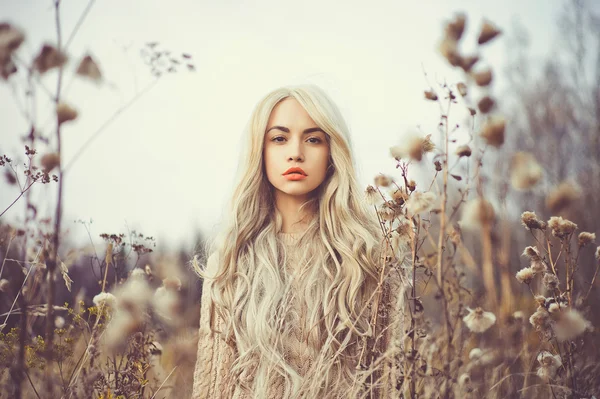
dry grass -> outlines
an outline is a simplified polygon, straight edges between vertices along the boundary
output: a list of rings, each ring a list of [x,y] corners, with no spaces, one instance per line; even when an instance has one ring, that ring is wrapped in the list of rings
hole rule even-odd
[[[430,84],[423,97],[440,105],[440,129],[435,135],[413,136],[404,145],[389,149],[400,176],[377,176],[364,194],[381,221],[382,236],[391,248],[410,247],[402,263],[386,265],[392,268],[402,267],[407,279],[399,335],[362,376],[358,385],[365,385],[375,368],[390,360],[399,371],[394,397],[423,398],[591,397],[600,393],[598,334],[590,320],[598,321],[594,309],[600,253],[594,244],[595,233],[580,231],[576,224],[558,215],[540,221],[533,208],[511,215],[483,179],[486,155],[491,151],[501,151],[507,136],[507,121],[496,109],[500,102],[489,91],[494,75],[492,68],[479,69],[480,55],[463,55],[459,50],[467,18],[459,14],[446,25],[439,49],[450,65],[464,72],[464,81],[453,84]],[[37,210],[28,193],[34,184],[59,184],[55,217],[40,221],[32,211],[21,227],[1,226],[0,315],[0,394],[11,397],[120,398],[189,397],[196,354],[199,307],[197,303],[199,284],[191,279],[185,260],[152,254],[153,239],[137,233],[100,235],[105,245],[100,254],[67,247],[60,233],[63,168],[61,163],[60,134],[62,125],[79,117],[77,110],[60,99],[62,67],[69,57],[59,35],[57,47],[44,46],[32,63],[32,74],[42,74],[53,68],[61,70],[57,94],[50,96],[56,107],[56,146],[40,158],[34,148],[42,145],[33,125],[26,142],[25,183],[11,158],[1,157],[8,184],[18,185],[20,194],[6,211],[23,197],[27,210]],[[539,182],[544,172],[531,153],[512,153],[510,180],[514,190],[527,191]],[[0,60],[4,79],[10,79],[24,35],[10,24],[0,24]],[[556,211],[567,209],[580,196],[572,185],[562,184],[548,198],[548,209]],[[154,75],[172,71],[179,63],[160,63],[163,54],[150,42],[143,54]],[[79,75],[101,83],[103,77],[95,60],[86,54],[76,70]],[[501,37],[501,31],[489,21],[484,21],[477,40],[480,47]],[[517,228],[525,230],[530,238],[511,250],[511,238]],[[431,170],[431,182],[415,182],[412,169]],[[510,263],[518,252],[530,265],[519,269]],[[466,124],[451,122],[455,113],[470,115]],[[476,86],[489,89],[478,99],[471,97]],[[93,275],[94,283],[84,292],[85,275]],[[594,253],[595,262],[582,262],[585,252]],[[182,55],[191,71],[190,55]],[[58,303],[63,295],[69,303]]]

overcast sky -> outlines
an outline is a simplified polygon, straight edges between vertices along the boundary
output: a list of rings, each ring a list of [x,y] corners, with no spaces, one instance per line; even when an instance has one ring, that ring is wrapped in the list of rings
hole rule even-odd
[[[192,74],[183,69],[163,78],[108,127],[79,158],[64,178],[64,225],[75,242],[87,243],[87,233],[74,219],[93,219],[92,234],[127,232],[128,227],[156,237],[160,246],[190,245],[197,229],[212,235],[231,192],[239,151],[240,136],[256,102],[270,90],[286,84],[315,83],[327,91],[340,107],[350,127],[362,185],[366,187],[379,172],[395,175],[395,164],[388,151],[408,129],[420,126],[423,131],[434,133],[438,118],[438,105],[421,99],[428,86],[423,70],[431,82],[461,80],[435,50],[442,35],[442,24],[460,10],[468,15],[464,50],[472,50],[483,17],[490,19],[506,31],[517,18],[530,32],[532,54],[539,56],[547,54],[555,37],[556,16],[565,1],[553,0],[371,1],[243,1],[153,0],[137,1],[97,0],[67,51],[72,56],[66,72],[64,99],[79,110],[80,118],[63,129],[63,161],[66,166],[89,137],[116,111],[153,80],[138,53],[146,42],[159,41],[159,49],[191,54],[197,71]],[[57,42],[52,0],[0,0],[0,18],[25,30],[28,39],[20,54],[30,61],[44,41]],[[28,123],[19,113],[10,85],[0,82],[0,152],[16,158],[24,152],[19,137],[27,131]],[[107,82],[102,86],[72,78],[78,59],[88,52],[97,60]],[[87,1],[62,0],[62,34],[68,37],[86,6]],[[500,76],[508,48],[501,37],[485,48],[482,55]],[[51,104],[45,99],[38,108],[38,130],[51,134]],[[40,211],[49,212],[54,197],[55,184],[35,187],[35,198],[46,205]],[[16,198],[18,190],[2,181],[0,185],[0,211]],[[3,217],[3,221],[18,221],[24,207],[21,201]],[[52,91],[56,86],[56,74],[49,74],[41,80]],[[491,90],[501,90],[501,76]],[[21,102],[23,86],[17,86]]]

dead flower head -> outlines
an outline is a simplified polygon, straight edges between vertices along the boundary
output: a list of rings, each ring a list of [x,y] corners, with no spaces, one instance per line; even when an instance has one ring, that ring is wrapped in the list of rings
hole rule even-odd
[[[478,307],[474,310],[467,307],[467,309],[469,312],[463,319],[468,328],[473,332],[477,333],[481,333],[485,331],[491,327],[496,321],[496,317],[493,313],[489,312],[485,312],[481,307]]]
[[[466,84],[462,82],[458,82],[460,83],[457,83],[457,89],[461,96],[464,97],[466,96],[468,92]]]
[[[414,191],[406,202],[406,209],[410,215],[415,215],[419,213],[426,212],[432,209],[436,198],[435,194],[431,192]]]
[[[484,225],[493,222],[495,218],[495,213],[494,208],[490,202],[480,197],[478,197],[467,202],[464,206],[460,222],[460,227],[467,230],[476,230],[480,228]]]
[[[462,58],[458,51],[458,45],[457,41],[452,38],[445,37],[441,42],[438,48],[441,55],[447,60],[449,64],[455,67],[462,65]]]
[[[537,359],[540,364],[540,367],[537,372],[537,375],[545,381],[547,381],[554,378],[558,369],[562,366],[562,361],[560,355],[552,355],[550,352],[544,351],[538,355]]]
[[[98,82],[102,80],[102,75],[99,68],[97,64],[94,60],[90,55],[86,55],[81,61],[76,71],[77,74],[81,76],[86,77],[94,81]]]
[[[470,157],[472,153],[471,147],[465,144],[466,145],[461,145],[457,147],[455,153],[460,157]]]
[[[583,232],[581,232],[578,237],[578,242],[580,247],[583,247],[594,242],[595,242],[596,237],[595,233]]]
[[[534,327],[536,331],[543,332],[548,332],[552,326],[553,322],[548,311],[543,306],[539,306],[536,311],[530,316],[529,320],[530,324]]]
[[[511,182],[513,187],[518,190],[528,190],[537,184],[543,175],[543,170],[532,154],[525,152],[518,152],[513,155],[511,162]]]
[[[478,109],[479,109],[481,113],[486,113],[490,112],[495,105],[495,101],[490,97],[489,96],[485,96],[479,100],[478,105]]]
[[[377,206],[384,202],[384,200],[381,195],[376,188],[371,185],[368,185],[365,191],[365,200],[367,204],[373,206]]]
[[[60,103],[57,105],[56,112],[59,126],[65,122],[71,121],[76,119],[79,113],[75,109],[64,103]]]
[[[387,187],[391,185],[394,179],[384,174],[380,174],[375,177],[374,182],[376,186],[381,187]]]
[[[533,279],[535,275],[535,273],[533,269],[529,267],[527,267],[522,269],[516,273],[516,277],[519,282],[527,284],[530,284]]]
[[[382,220],[389,221],[394,220],[396,213],[392,206],[387,202],[385,202],[379,207],[378,212],[379,216]]]
[[[25,38],[24,34],[18,29],[7,23],[0,23],[0,71],[3,78],[6,79],[17,70],[15,65],[11,58],[12,54],[18,49],[23,42]]]
[[[554,290],[558,288],[559,284],[559,280],[555,274],[551,273],[545,273],[543,279],[543,284],[550,292],[554,292]]]
[[[579,188],[575,184],[571,182],[566,181],[561,183],[551,192],[550,192],[546,198],[546,205],[549,210],[553,213],[559,212],[570,205],[575,201],[580,198],[581,194]]]
[[[570,309],[559,313],[559,317],[553,325],[553,329],[556,336],[557,340],[561,342],[573,340],[573,339],[582,334],[588,329],[592,327],[591,323],[582,316],[578,310]]]
[[[482,71],[476,72],[474,72],[471,74],[477,85],[482,87],[487,86],[492,82],[493,78],[492,70],[488,68],[488,69]]]
[[[10,288],[10,284],[9,280],[5,279],[0,279],[0,292],[9,292]]]
[[[576,224],[568,220],[561,217],[552,216],[548,222],[548,225],[552,231],[552,235],[558,238],[564,238],[570,236],[577,228]]]
[[[483,127],[480,135],[485,139],[486,143],[495,147],[500,147],[504,142],[504,138],[505,128],[506,122],[504,118],[500,116],[495,116],[489,118]]]
[[[40,52],[34,60],[34,67],[41,75],[51,69],[63,66],[67,59],[66,55],[59,51],[54,47],[48,44],[45,44],[40,51]]]
[[[433,151],[436,148],[430,138],[430,134],[424,137],[421,136],[415,133],[411,133],[405,138],[401,144],[390,148],[390,153],[396,160],[405,159],[411,159],[417,161],[421,161],[423,154]]]
[[[478,39],[478,44],[484,44],[488,42],[497,36],[502,32],[490,21],[484,20]]]
[[[447,23],[445,27],[445,31],[446,37],[453,40],[458,41],[460,40],[464,31],[465,26],[466,22],[466,15],[462,13],[457,13],[453,20]]]
[[[93,302],[97,308],[98,307],[105,306],[109,308],[114,309],[117,303],[117,300],[115,296],[111,293],[105,292],[103,292],[98,294],[93,298]]]
[[[465,71],[463,72],[469,73],[473,67],[479,60],[479,56],[475,55],[473,56],[464,56],[460,58],[460,67]]]
[[[428,90],[424,92],[424,98],[432,101],[436,101],[438,98],[437,94],[432,90]]]
[[[524,212],[523,212],[521,216],[521,220],[523,225],[531,230],[537,229],[544,230],[546,227],[546,223],[542,221],[539,220],[534,212],[526,211]]]
[[[43,155],[40,162],[42,166],[47,174],[49,172],[56,167],[60,166],[60,157],[58,153],[50,153]]]

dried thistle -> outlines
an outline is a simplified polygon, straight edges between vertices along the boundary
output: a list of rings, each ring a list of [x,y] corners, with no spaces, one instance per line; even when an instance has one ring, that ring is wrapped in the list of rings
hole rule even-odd
[[[523,254],[522,252],[522,256],[526,256],[532,260],[532,261],[537,260],[541,260],[541,256],[539,251],[536,246],[529,246],[525,248]]]
[[[591,323],[587,320],[575,309],[571,309],[559,313],[559,317],[553,325],[553,330],[558,341],[563,342],[572,340],[582,334],[588,329],[592,327]]]
[[[495,212],[493,207],[490,202],[480,197],[478,197],[467,202],[464,206],[460,222],[461,228],[468,230],[477,230],[483,225],[494,222],[495,216]]]
[[[50,153],[43,155],[40,161],[40,162],[46,173],[50,172],[51,170],[60,165],[60,157],[58,153]]]
[[[542,281],[545,287],[551,292],[553,292],[558,288],[559,284],[559,280],[555,274],[551,273],[545,273]]]
[[[412,159],[416,161],[421,161],[424,154],[434,150],[435,146],[431,140],[431,136],[430,134],[424,137],[417,134],[410,134],[405,139],[402,144],[390,148],[390,153],[396,160],[405,159]]]
[[[434,193],[430,192],[420,192],[415,191],[411,195],[407,201],[405,206],[407,210],[410,215],[416,215],[416,214],[428,211],[433,208],[433,205],[436,197]]]
[[[493,313],[484,311],[481,307],[478,307],[474,310],[467,307],[467,309],[469,312],[463,319],[470,331],[477,333],[481,333],[485,331],[491,327],[496,321],[496,317]]]
[[[501,32],[493,23],[487,20],[484,20],[478,39],[478,44],[484,44],[488,42],[500,34]]]
[[[457,90],[463,98],[464,97],[466,96],[468,92],[466,84],[462,82],[458,82],[460,83],[457,83]]]
[[[562,365],[562,361],[560,355],[553,355],[547,351],[543,351],[537,356],[537,360],[541,365],[536,374],[546,382],[555,377],[557,371]]]
[[[578,237],[578,243],[580,247],[583,247],[594,242],[595,242],[596,237],[595,233],[583,232],[581,232]]]
[[[427,99],[432,101],[436,101],[438,98],[437,94],[432,90],[426,90],[428,91],[424,91],[424,97]]]
[[[459,41],[461,38],[464,31],[465,26],[466,22],[466,15],[462,13],[458,13],[460,14],[455,15],[454,20],[453,20],[446,24],[445,31],[446,37],[455,41]]]
[[[57,106],[56,111],[58,123],[60,125],[67,121],[71,121],[76,119],[79,113],[75,109],[64,103],[59,103]]]
[[[542,221],[539,220],[534,212],[526,211],[524,212],[523,212],[521,216],[521,220],[523,225],[531,230],[536,229],[544,230],[546,227],[546,223]]]
[[[457,43],[454,39],[445,37],[439,45],[438,49],[441,55],[448,61],[450,65],[454,66],[454,67],[462,65],[462,58],[459,53],[457,47]]]
[[[472,153],[471,149],[468,145],[464,144],[466,145],[461,145],[457,147],[455,153],[460,157],[470,157]]]
[[[386,221],[390,221],[394,219],[396,214],[395,210],[392,208],[388,202],[384,202],[380,207],[379,206],[378,213],[381,219]]]
[[[376,188],[371,185],[368,185],[365,191],[365,199],[366,203],[372,206],[377,206],[381,204],[384,200],[379,192],[378,192]]]
[[[577,228],[576,224],[568,220],[561,217],[551,217],[549,221],[548,220],[548,225],[552,231],[552,235],[558,238],[564,238],[570,236]]]
[[[97,64],[94,60],[90,55],[86,55],[81,61],[75,73],[81,76],[86,77],[97,82],[102,81],[102,75],[99,68]]]
[[[469,73],[475,64],[479,61],[479,57],[475,55],[476,56],[469,56],[461,57],[460,60],[460,67],[465,71],[463,72]]]
[[[0,279],[0,292],[5,292],[5,293],[9,292],[10,288],[10,282],[6,279]]]
[[[42,48],[39,53],[34,60],[34,68],[41,74],[42,74],[53,68],[62,67],[65,63],[67,59],[66,55],[58,50],[54,47],[48,44],[44,44]]]
[[[387,187],[391,185],[393,181],[393,179],[392,178],[386,175],[382,174],[375,176],[374,182],[376,186],[381,187]]]
[[[492,110],[495,104],[495,102],[491,97],[487,96],[484,96],[478,103],[478,109],[479,109],[481,113],[487,113]]]
[[[404,192],[405,191],[400,189],[396,189],[391,192],[390,193],[391,198],[397,203],[400,205],[404,204],[408,198],[408,195]]]
[[[581,194],[579,188],[575,184],[571,182],[566,181],[561,183],[551,192],[550,192],[546,198],[546,205],[549,210],[553,213],[559,212],[567,207],[580,198]]]
[[[516,277],[519,282],[527,284],[530,284],[533,279],[535,275],[535,273],[532,268],[528,267],[522,269],[516,273]]]
[[[537,184],[543,175],[543,170],[532,154],[525,152],[518,152],[513,155],[511,162],[511,182],[514,188],[518,190],[526,190],[531,188]]]
[[[474,78],[475,82],[478,86],[483,86],[481,87],[487,86],[492,82],[493,78],[492,70],[488,68],[488,69],[478,72],[472,73],[472,77]]]
[[[489,118],[482,129],[481,136],[486,140],[487,144],[491,145],[495,147],[500,147],[504,142],[505,122],[506,124],[504,117],[499,116]]]

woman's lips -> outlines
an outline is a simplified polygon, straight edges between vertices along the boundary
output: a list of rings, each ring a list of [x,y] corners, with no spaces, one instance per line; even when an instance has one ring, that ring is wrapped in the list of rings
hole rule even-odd
[[[303,175],[299,173],[289,173],[291,174],[284,175],[284,178],[291,181],[296,181],[305,179],[308,176]]]

